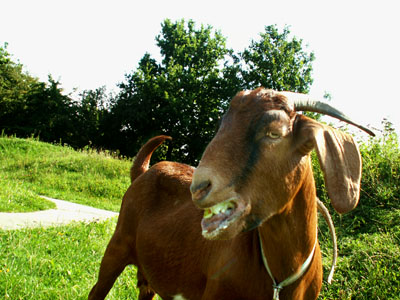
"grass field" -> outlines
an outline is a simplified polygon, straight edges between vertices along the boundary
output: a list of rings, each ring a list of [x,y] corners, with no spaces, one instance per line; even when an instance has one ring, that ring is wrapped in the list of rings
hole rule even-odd
[[[68,299],[72,300],[79,299],[87,299],[90,288],[94,285],[101,259],[104,252],[106,243],[110,238],[115,226],[115,219],[107,222],[86,224],[78,223],[67,226],[44,229],[30,229],[11,231],[0,231],[0,299],[37,299]],[[107,299],[136,299],[136,277],[134,268],[130,267],[125,270]]]
[[[122,196],[130,183],[129,172],[131,161],[118,159],[114,159],[111,155],[103,152],[99,153],[91,150],[75,151],[69,147],[64,147],[40,142],[34,139],[23,139],[0,137],[0,211],[7,212],[23,212],[44,209],[54,206],[54,204],[37,196],[42,195],[115,211],[119,211]]]
[[[378,143],[361,146],[364,162],[363,189],[359,206],[351,213],[341,216],[332,212],[338,235],[339,253],[338,265],[332,285],[324,283],[320,299],[400,299],[400,154],[395,140],[385,140]],[[0,210],[5,211],[22,211],[44,209],[49,206],[36,196],[40,194],[118,211],[122,196],[129,184],[129,168],[132,162],[114,159],[108,154],[99,154],[93,151],[75,151],[70,148],[52,145],[30,140],[0,137]],[[0,299],[86,299],[90,289],[95,282],[101,258],[117,221],[113,219],[106,222],[86,224],[78,223],[61,227],[0,231]],[[135,268],[129,267],[119,278],[107,299],[137,299]],[[319,238],[323,254],[324,272],[328,272],[332,247],[325,223],[321,220]],[[316,170],[316,179],[321,200],[327,201],[320,172]]]

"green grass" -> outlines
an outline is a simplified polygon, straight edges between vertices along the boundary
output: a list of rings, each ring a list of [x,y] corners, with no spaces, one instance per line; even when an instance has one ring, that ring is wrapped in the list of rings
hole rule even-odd
[[[107,243],[113,232],[116,222],[115,218],[106,222],[85,224],[77,223],[67,226],[44,229],[29,229],[10,231],[0,231],[0,299],[24,300],[31,299],[39,300],[72,299],[86,299],[91,288],[96,281],[101,259]],[[107,299],[133,299],[137,298],[136,283],[136,269],[129,266],[119,278]]]
[[[337,230],[339,251],[338,267],[332,285],[324,284],[320,299],[400,299],[400,149],[397,135],[389,129],[382,137],[373,139],[360,145],[360,150],[363,160],[363,173],[362,177],[360,201],[357,207],[348,214],[340,216],[327,204],[330,209]],[[316,182],[319,196],[324,202],[329,203],[323,181],[321,172],[317,166],[314,158],[316,177]],[[320,236],[323,252],[327,253],[332,247],[327,237]],[[320,227],[325,228],[323,222]]]
[[[316,168],[316,180],[319,196],[331,211],[338,237],[339,257],[333,283],[329,286],[325,281],[319,299],[379,299],[400,299],[400,155],[397,137],[392,135],[359,146],[364,160],[361,198],[357,209],[341,217],[333,211],[327,198],[321,172]],[[78,223],[67,226],[44,229],[29,229],[10,231],[0,231],[0,299],[85,299],[96,280],[102,255],[115,227],[115,219],[106,222],[86,224]],[[99,154],[92,151],[75,151],[70,148],[41,143],[35,140],[24,140],[2,137],[0,143],[0,207],[21,211],[27,207],[32,210],[44,208],[36,207],[41,200],[36,196],[42,194],[118,211],[122,195],[129,184],[129,161],[117,160],[106,154]],[[107,299],[137,299],[135,267],[126,269],[118,279]],[[331,260],[332,245],[325,222],[321,219],[319,238],[323,255],[324,273],[326,279]]]
[[[111,155],[104,152],[100,153],[90,150],[76,151],[71,148],[40,142],[34,139],[24,139],[0,137],[0,211],[22,212],[39,210],[54,207],[52,203],[37,196],[42,195],[115,211],[119,211],[122,197],[130,183],[129,172],[131,161],[118,159],[114,159]]]
[[[0,212],[26,212],[56,208],[54,203],[40,197],[34,192],[31,190],[26,188],[21,181],[10,180],[8,176],[0,173],[1,178],[0,179]]]
[[[44,229],[29,229],[10,231],[0,231],[0,299],[87,299],[88,294],[96,279],[102,255],[115,227],[115,219],[104,222],[87,224],[78,223],[68,226],[56,227]],[[400,225],[393,229],[394,234],[361,234],[356,237],[346,237],[339,235],[339,250],[340,254],[337,268],[332,286],[324,283],[320,299],[400,299],[400,276],[398,268],[400,259],[399,245],[400,235]],[[138,293],[136,286],[136,271],[134,267],[128,267],[117,280],[107,299],[137,299]],[[327,236],[326,228],[323,228],[320,237],[321,244],[324,255],[324,272],[328,273],[328,266],[330,262],[331,242]]]
[[[353,235],[345,235],[341,229],[338,233],[338,241],[339,255],[334,280],[331,285],[324,282],[319,300],[320,299],[395,299],[400,299],[400,273],[399,269],[400,265],[400,227],[399,225],[388,232],[383,232],[370,234],[364,233]],[[332,244],[327,235],[320,236],[319,239],[323,255],[324,271],[324,279],[326,279],[328,274],[328,268],[331,261]]]

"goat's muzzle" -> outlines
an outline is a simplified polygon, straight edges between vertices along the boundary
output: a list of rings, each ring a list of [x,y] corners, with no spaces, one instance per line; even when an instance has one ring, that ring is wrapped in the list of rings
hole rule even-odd
[[[208,195],[212,187],[211,181],[209,180],[205,180],[198,183],[192,182],[190,189],[192,196],[193,201],[194,201],[197,203],[201,203]]]
[[[203,236],[208,239],[228,239],[232,238],[242,230],[244,225],[244,218],[250,211],[250,205],[247,203],[234,191],[234,187],[230,185],[211,169],[206,167],[199,167],[194,173],[190,190],[192,194],[192,200],[197,207],[203,211],[203,218],[201,224]]]

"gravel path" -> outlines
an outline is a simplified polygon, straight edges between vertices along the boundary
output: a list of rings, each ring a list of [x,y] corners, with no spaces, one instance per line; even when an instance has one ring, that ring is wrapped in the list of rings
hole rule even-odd
[[[43,196],[40,196],[55,203],[57,207],[56,209],[25,213],[0,213],[0,229],[9,230],[19,229],[29,227],[29,228],[36,227],[43,227],[63,225],[76,221],[90,222],[104,220],[118,215],[118,213],[69,202],[67,201],[55,199]]]

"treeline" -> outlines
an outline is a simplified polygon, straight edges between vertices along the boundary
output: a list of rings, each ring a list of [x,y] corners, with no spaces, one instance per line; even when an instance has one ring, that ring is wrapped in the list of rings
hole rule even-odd
[[[198,26],[192,21],[176,21],[165,20],[161,25],[161,32],[155,39],[161,55],[161,62],[156,60],[146,53],[138,64],[137,69],[126,75],[122,82],[118,84],[118,91],[113,94],[108,94],[104,87],[83,91],[77,99],[63,93],[60,82],[56,81],[50,76],[48,82],[42,82],[24,72],[20,63],[12,61],[11,56],[7,51],[7,44],[0,48],[0,130],[6,134],[21,137],[38,136],[42,141],[66,143],[76,148],[81,148],[87,145],[97,148],[112,150],[126,156],[134,156],[142,144],[152,136],[162,134],[171,135],[175,139],[158,153],[159,159],[166,159],[195,164],[205,147],[214,134],[218,120],[227,107],[231,98],[240,90],[262,86],[278,90],[288,90],[307,93],[312,82],[312,65],[314,54],[305,50],[301,39],[291,36],[288,26],[281,31],[275,26],[267,26],[257,40],[253,40],[241,53],[227,48],[225,37],[210,26]]]

